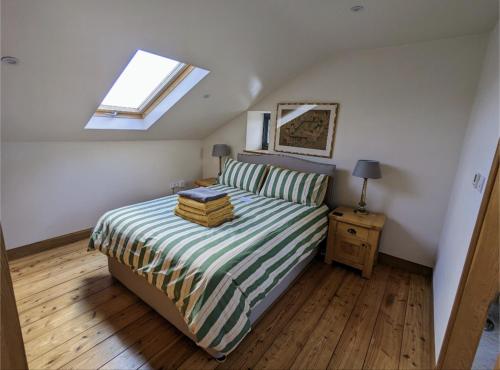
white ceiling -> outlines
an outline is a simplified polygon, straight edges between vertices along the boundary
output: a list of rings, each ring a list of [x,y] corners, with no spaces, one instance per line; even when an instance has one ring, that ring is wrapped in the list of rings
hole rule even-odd
[[[362,1],[332,0],[22,0],[2,0],[2,55],[16,56],[20,61],[19,65],[2,65],[2,140],[17,141],[62,140],[120,140],[202,138],[304,69],[340,49],[378,47],[483,32],[492,28],[498,18],[498,0],[366,0]],[[209,69],[211,73],[147,132],[90,131],[82,129],[134,52],[138,48]],[[348,8],[357,4],[366,5],[360,13],[351,13]],[[202,98],[207,93],[211,95],[209,99]]]

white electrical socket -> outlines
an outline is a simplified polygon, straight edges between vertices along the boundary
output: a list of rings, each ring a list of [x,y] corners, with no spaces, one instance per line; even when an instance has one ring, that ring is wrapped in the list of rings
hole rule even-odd
[[[178,180],[171,182],[169,185],[171,190],[178,188],[184,188],[186,185],[186,181],[184,180]]]

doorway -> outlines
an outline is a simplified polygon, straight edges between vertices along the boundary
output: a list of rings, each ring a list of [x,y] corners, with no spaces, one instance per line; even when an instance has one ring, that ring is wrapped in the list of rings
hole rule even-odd
[[[478,350],[485,324],[492,306],[490,305],[497,297],[499,290],[499,194],[500,190],[498,173],[499,167],[499,152],[497,148],[474,230],[459,286],[437,365],[438,369],[471,369],[476,355],[484,357],[484,351],[488,351],[488,355],[495,358],[498,354],[498,347],[491,346],[483,347]]]

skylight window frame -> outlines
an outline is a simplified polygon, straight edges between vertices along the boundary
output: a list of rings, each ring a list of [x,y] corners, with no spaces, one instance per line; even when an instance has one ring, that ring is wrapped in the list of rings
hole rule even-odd
[[[179,62],[179,64],[145,100],[138,109],[116,106],[100,105],[94,114],[97,116],[103,116],[107,117],[111,116],[117,118],[123,118],[144,119],[151,110],[156,106],[179,84],[188,76],[195,67],[189,64]]]

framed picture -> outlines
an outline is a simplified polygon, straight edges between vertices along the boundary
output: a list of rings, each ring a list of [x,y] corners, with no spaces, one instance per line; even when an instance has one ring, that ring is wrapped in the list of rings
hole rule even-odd
[[[333,147],[338,111],[338,103],[279,103],[277,107],[275,139],[275,151],[312,156],[331,158],[333,154]]]

